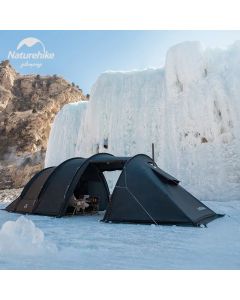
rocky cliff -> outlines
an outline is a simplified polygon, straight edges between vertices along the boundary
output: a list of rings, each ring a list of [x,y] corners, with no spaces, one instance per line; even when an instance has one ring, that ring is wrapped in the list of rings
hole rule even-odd
[[[43,167],[48,137],[53,120],[58,111],[66,104],[86,99],[80,89],[62,78],[57,76],[22,75],[18,74],[7,61],[3,61],[0,65],[0,189],[21,187],[27,182],[32,175]]]

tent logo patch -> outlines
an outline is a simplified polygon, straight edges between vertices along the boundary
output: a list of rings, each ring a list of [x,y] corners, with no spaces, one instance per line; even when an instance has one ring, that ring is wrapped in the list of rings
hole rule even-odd
[[[9,61],[10,59],[21,62],[20,63],[20,67],[23,68],[23,67],[40,68],[43,64],[44,60],[45,61],[53,60],[55,56],[55,52],[49,52],[46,48],[44,44],[40,39],[33,37],[28,37],[23,39],[17,44],[16,49],[17,50],[10,50],[8,53],[8,57]]]

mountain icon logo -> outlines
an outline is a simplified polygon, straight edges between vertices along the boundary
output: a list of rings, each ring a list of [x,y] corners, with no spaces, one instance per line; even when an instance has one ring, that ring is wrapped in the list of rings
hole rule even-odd
[[[25,67],[34,68],[32,67],[40,68],[43,64],[45,62],[53,60],[55,57],[55,53],[53,52],[49,52],[46,48],[44,44],[40,39],[33,37],[27,37],[18,42],[18,43],[16,47],[16,50],[9,50],[8,55],[8,59],[11,60],[19,61],[20,65],[21,68]],[[28,48],[30,49],[25,49]]]
[[[17,50],[19,50],[24,46],[28,46],[26,47],[30,48],[38,44],[40,44],[42,48],[44,53],[45,53],[45,47],[42,41],[36,38],[32,37],[27,37],[29,38],[26,38],[20,41],[17,46]]]

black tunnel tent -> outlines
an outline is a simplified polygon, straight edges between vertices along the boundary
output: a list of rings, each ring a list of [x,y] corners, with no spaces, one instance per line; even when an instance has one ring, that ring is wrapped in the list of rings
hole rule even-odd
[[[99,210],[103,211],[106,209],[109,202],[109,190],[103,171],[122,170],[127,158],[115,157],[113,155],[105,153],[99,153],[87,159],[81,158],[72,158],[65,161],[61,164],[59,166],[45,169],[36,174],[28,183],[23,190],[20,196],[11,204],[5,209],[14,212],[36,214],[61,217],[65,215],[69,204],[69,201],[73,194],[78,197],[81,194],[92,194],[99,199]]]
[[[160,169],[151,158],[143,154],[139,154],[133,157],[116,157],[110,154],[104,153],[99,153],[87,159],[81,158],[72,158],[64,162],[57,167],[48,168],[43,170],[33,177],[25,187],[20,197],[7,207],[6,210],[14,212],[28,213],[53,216],[64,216],[68,210],[69,201],[73,194],[77,195],[86,193],[95,195],[99,199],[100,205],[99,210],[107,210],[102,221],[109,222],[117,222],[155,224],[167,224],[190,225],[197,226],[201,224],[205,224],[221,216],[210,209],[180,186],[178,180]],[[121,174],[114,189],[110,200],[110,196],[108,187],[103,171],[113,171],[115,170],[122,170]]]

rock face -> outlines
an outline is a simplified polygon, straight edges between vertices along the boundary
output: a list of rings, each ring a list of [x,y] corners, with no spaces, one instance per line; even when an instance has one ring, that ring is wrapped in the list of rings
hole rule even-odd
[[[74,86],[62,78],[57,76],[21,75],[17,73],[7,61],[3,61],[0,65],[0,189],[21,187],[29,180],[32,175],[43,167],[48,137],[53,119],[57,113],[65,104],[86,99],[82,92],[78,87]]]
[[[18,198],[21,193],[22,189],[23,188],[18,188],[20,189],[10,189],[0,190],[0,203],[8,203],[13,201],[17,198]]]

